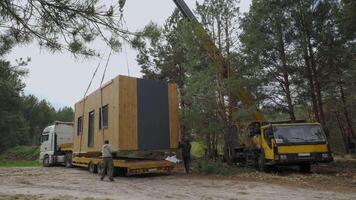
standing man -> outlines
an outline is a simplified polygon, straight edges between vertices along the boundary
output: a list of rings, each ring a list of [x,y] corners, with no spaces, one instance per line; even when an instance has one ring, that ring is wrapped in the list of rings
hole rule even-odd
[[[104,144],[102,147],[102,153],[103,163],[102,167],[103,167],[100,181],[102,181],[107,173],[108,176],[110,181],[114,181],[113,176],[113,169],[112,146],[110,145],[108,140],[105,140]]]
[[[188,174],[190,169],[189,169],[191,158],[190,153],[191,149],[191,145],[189,139],[185,138],[182,143],[179,144],[179,148],[181,148],[182,153],[182,157],[184,164],[186,173]]]

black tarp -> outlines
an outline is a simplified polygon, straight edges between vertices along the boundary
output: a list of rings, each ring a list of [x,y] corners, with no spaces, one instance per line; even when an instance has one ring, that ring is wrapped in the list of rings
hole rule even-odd
[[[167,83],[151,80],[137,79],[137,95],[138,135],[138,146],[140,150],[170,149],[170,146],[169,114],[168,99],[168,85]]]

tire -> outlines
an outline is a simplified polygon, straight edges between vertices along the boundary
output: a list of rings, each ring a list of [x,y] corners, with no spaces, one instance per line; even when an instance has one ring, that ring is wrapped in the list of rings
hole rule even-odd
[[[300,172],[306,173],[310,173],[311,171],[311,164],[309,163],[303,163],[305,164],[300,164],[299,166]]]
[[[102,169],[102,165],[100,162],[97,166],[97,172],[98,174],[102,174],[103,168]]]
[[[49,155],[46,154],[43,159],[43,163],[42,163],[44,167],[50,167],[51,165]]]
[[[65,158],[65,167],[69,168],[73,167],[72,162],[72,153],[66,153]]]
[[[98,168],[97,165],[93,164],[95,163],[90,162],[88,168],[89,172],[94,173],[94,174],[98,172]]]

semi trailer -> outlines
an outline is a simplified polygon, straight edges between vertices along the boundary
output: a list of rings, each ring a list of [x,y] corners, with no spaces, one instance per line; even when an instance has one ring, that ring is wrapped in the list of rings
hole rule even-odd
[[[57,165],[63,165],[67,167],[80,167],[87,168],[92,173],[101,173],[102,171],[101,164],[103,159],[98,155],[86,156],[73,154],[73,144],[74,124],[70,122],[61,122],[57,121],[53,125],[46,127],[41,135],[40,158],[40,162],[46,167]],[[114,156],[114,173],[121,175],[132,175],[152,173],[168,173],[174,168],[173,163],[162,159],[135,158]]]

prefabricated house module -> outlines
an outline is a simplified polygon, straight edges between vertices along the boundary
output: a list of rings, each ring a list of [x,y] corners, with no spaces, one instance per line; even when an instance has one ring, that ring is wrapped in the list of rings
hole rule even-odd
[[[103,144],[105,140],[109,140],[114,150],[156,150],[173,149],[178,148],[180,133],[177,86],[176,84],[157,81],[129,77],[120,75],[107,83],[75,104],[75,133],[73,139],[73,154],[80,154],[100,152]]]

